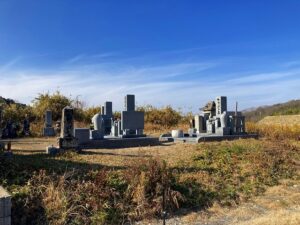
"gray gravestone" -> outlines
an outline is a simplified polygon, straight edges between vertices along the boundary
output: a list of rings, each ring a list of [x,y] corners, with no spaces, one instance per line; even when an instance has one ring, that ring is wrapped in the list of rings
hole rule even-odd
[[[59,148],[66,149],[70,149],[75,148],[75,150],[78,146],[78,141],[74,136],[74,112],[73,108],[69,107],[65,107],[62,112],[61,132],[61,134],[59,140]]]
[[[89,142],[90,138],[90,130],[87,128],[75,128],[74,131],[74,135],[77,140],[78,140],[78,144],[87,144]]]
[[[52,111],[48,110],[45,112],[45,127],[52,127]]]
[[[53,127],[52,126],[52,111],[48,110],[45,113],[45,126],[43,130],[43,135],[46,136],[55,136],[55,131]]]
[[[144,129],[144,112],[134,111],[122,111],[121,116],[121,129],[124,130],[128,129],[129,130],[135,130]]]
[[[73,137],[74,124],[74,120],[73,113],[74,113],[73,108],[66,106],[68,107],[63,108],[62,115],[61,129],[61,133],[60,137],[63,138]]]
[[[125,111],[135,111],[135,95],[126,95],[125,98]]]
[[[220,97],[216,97],[216,102],[215,100],[216,108],[216,115],[220,115],[221,114],[225,111],[227,111],[227,97],[223,96],[218,96]]]
[[[109,116],[107,117],[112,117],[113,115],[112,106],[112,102],[105,102],[104,107],[104,115]]]

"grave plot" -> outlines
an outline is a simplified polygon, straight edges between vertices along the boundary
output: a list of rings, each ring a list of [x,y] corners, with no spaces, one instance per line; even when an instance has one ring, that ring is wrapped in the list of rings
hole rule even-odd
[[[109,148],[122,148],[159,145],[159,139],[154,137],[149,137],[143,133],[144,127],[144,112],[135,111],[135,95],[125,95],[125,109],[121,113],[121,119],[115,119],[113,115],[112,102],[105,102],[104,106],[100,112],[93,116],[92,121],[93,125],[93,129],[87,128],[74,128],[74,110],[70,107],[65,107],[62,112],[61,129],[60,137],[58,140],[58,147],[49,146],[46,150],[48,154],[55,154],[61,150],[70,149],[79,149],[77,150],[86,149]]]
[[[237,110],[237,103],[235,111],[227,111],[227,96],[219,96],[213,101],[208,102],[203,108],[201,114],[195,116],[190,122],[190,128],[187,133],[184,133],[183,130],[172,130],[171,133],[163,134],[159,137],[161,141],[179,142],[183,142],[198,143],[204,141],[217,141],[238,139],[251,138],[258,138],[258,134],[248,134],[245,130],[245,118],[242,113]]]

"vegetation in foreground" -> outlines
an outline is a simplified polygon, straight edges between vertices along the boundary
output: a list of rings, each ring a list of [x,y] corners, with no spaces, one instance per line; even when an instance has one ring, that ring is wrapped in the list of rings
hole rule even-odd
[[[239,140],[234,142],[207,143],[185,146],[184,151],[193,151],[193,156],[185,159],[171,162],[166,158],[159,159],[148,155],[134,159],[129,163],[122,166],[110,167],[88,162],[83,160],[87,156],[68,153],[54,158],[41,154],[15,154],[14,159],[1,159],[0,164],[0,181],[13,195],[13,224],[121,224],[127,221],[134,221],[152,217],[161,218],[163,203],[163,194],[165,190],[166,202],[166,209],[171,215],[178,212],[183,208],[190,209],[205,209],[215,203],[226,205],[238,204],[242,201],[263,192],[266,187],[278,184],[279,180],[283,178],[297,179],[295,159],[299,161],[299,147],[289,142],[280,142],[252,140]]]

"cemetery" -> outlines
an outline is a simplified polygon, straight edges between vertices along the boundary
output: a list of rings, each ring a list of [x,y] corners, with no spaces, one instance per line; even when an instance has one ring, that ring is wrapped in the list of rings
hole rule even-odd
[[[208,102],[203,109],[202,113],[199,115],[195,115],[194,119],[190,120],[190,128],[187,133],[184,133],[183,130],[172,130],[172,132],[170,133],[160,135],[160,140],[177,142],[198,143],[204,141],[214,141],[229,140],[251,138],[258,138],[258,134],[247,134],[245,126],[245,118],[241,112],[237,111],[237,105],[235,111],[227,111],[227,96],[219,96],[213,101]]]
[[[22,125],[17,129],[15,120],[2,119],[1,128],[6,130],[0,141],[0,166],[2,183],[0,185],[0,224],[30,224],[33,220],[35,224],[56,224],[68,224],[76,220],[79,224],[119,224],[123,221],[138,221],[148,217],[160,219],[165,203],[169,218],[182,207],[186,209],[198,207],[205,211],[212,203],[221,202],[226,205],[237,204],[241,201],[236,196],[252,196],[262,192],[263,187],[284,177],[292,178],[294,174],[294,166],[289,163],[291,159],[298,156],[295,151],[283,152],[282,148],[299,149],[296,146],[263,138],[259,139],[254,129],[249,129],[244,115],[239,110],[232,111],[228,110],[227,97],[221,96],[207,103],[199,114],[184,120],[190,128],[184,133],[180,123],[174,125],[171,132],[161,131],[162,135],[154,135],[146,125],[146,113],[152,113],[135,106],[135,95],[125,95],[124,108],[117,117],[113,110],[113,102],[108,101],[89,116],[89,122],[79,127],[76,122],[76,107],[70,103],[64,106],[59,114],[45,107],[42,116],[41,136],[34,137],[34,123],[26,113],[20,120]],[[273,165],[281,165],[276,170]],[[247,166],[245,171],[239,168]],[[231,182],[237,183],[233,188]],[[98,214],[106,216],[98,218]],[[163,198],[167,199],[163,204]],[[253,162],[250,166],[249,161]]]

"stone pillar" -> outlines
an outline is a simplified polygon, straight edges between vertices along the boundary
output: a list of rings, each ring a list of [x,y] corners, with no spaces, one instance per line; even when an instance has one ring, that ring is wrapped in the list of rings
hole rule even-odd
[[[52,127],[52,111],[48,110],[45,112],[45,127]]]
[[[220,115],[221,114],[225,111],[227,111],[227,97],[225,96],[219,96],[218,98],[217,96],[215,101],[216,107],[216,115]]]
[[[194,119],[195,123],[195,128],[197,131],[197,133],[205,133],[206,129],[205,131],[204,121],[204,117],[199,115],[195,115]]]
[[[59,148],[64,149],[77,149],[78,147],[78,142],[76,138],[74,136],[74,113],[73,108],[69,107],[65,107],[62,111],[61,131],[60,137],[59,140]]]
[[[11,225],[11,197],[9,193],[2,187],[0,185],[0,224],[7,225]]]
[[[125,98],[125,111],[135,111],[135,95],[126,95]]]
[[[104,107],[104,115],[109,116],[107,117],[112,117],[113,115],[112,106],[112,102],[105,102]]]
[[[61,130],[61,134],[60,137],[63,138],[73,137],[74,131],[74,119],[73,115],[74,113],[73,108],[69,107],[65,107],[62,112]]]
[[[52,126],[52,111],[48,110],[45,113],[45,122],[43,131],[43,135],[46,136],[55,136],[55,131],[53,127]]]

